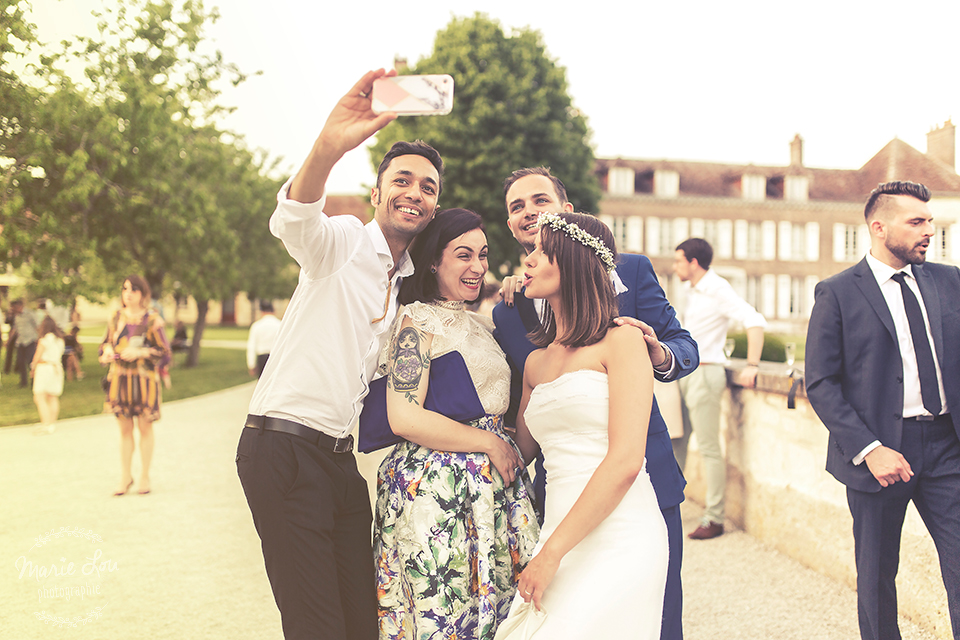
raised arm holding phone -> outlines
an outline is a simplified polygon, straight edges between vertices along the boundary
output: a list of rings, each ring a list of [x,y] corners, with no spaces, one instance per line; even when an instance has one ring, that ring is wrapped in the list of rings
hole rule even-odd
[[[381,162],[370,200],[375,209],[374,220],[364,226],[355,216],[330,217],[323,213],[325,185],[332,168],[342,157],[396,118],[395,112],[373,113],[370,96],[375,80],[396,74],[382,70],[367,72],[334,106],[301,169],[281,188],[269,228],[301,266],[300,280],[282,321],[275,344],[253,396],[237,450],[238,473],[261,541],[266,569],[280,611],[285,638],[329,638],[339,640],[372,640],[377,637],[377,601],[371,540],[372,515],[367,487],[354,459],[352,427],[360,413],[383,343],[397,313],[398,281],[414,272],[406,247],[433,217],[442,186],[442,161],[435,149],[421,142],[395,144]]]

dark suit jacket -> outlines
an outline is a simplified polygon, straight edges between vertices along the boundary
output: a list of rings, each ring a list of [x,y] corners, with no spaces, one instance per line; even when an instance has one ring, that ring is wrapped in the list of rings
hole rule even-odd
[[[617,297],[621,315],[638,319],[652,326],[660,341],[668,345],[676,361],[675,379],[687,375],[700,364],[697,345],[688,332],[682,328],[657,279],[650,261],[644,256],[632,254],[621,254],[617,267],[618,275],[629,290]],[[508,424],[515,424],[522,386],[523,369],[527,356],[536,348],[527,338],[527,334],[538,327],[539,321],[532,301],[518,293],[513,307],[508,307],[502,302],[495,307],[493,316],[496,327],[494,335],[506,354],[512,370],[511,408],[505,418]],[[646,449],[647,469],[656,492],[661,510],[682,503],[685,482],[676,462],[667,429],[654,399],[649,425]]]
[[[805,372],[807,395],[815,411],[830,432],[826,469],[842,483],[857,491],[876,492],[882,488],[865,464],[855,466],[851,460],[874,440],[897,451],[901,445],[903,400],[903,368],[892,316],[873,274],[865,259],[856,265],[819,283],[815,291],[815,303],[809,323],[805,359]],[[960,438],[960,270],[955,266],[928,263],[912,266],[929,320],[948,405]]]

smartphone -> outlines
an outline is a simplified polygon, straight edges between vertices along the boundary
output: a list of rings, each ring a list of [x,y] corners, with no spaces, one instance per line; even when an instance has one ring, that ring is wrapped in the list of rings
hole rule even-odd
[[[445,115],[450,113],[453,106],[454,80],[449,74],[439,74],[437,75],[406,75],[381,78],[374,82],[372,93],[372,110],[377,114],[389,111],[408,116],[435,115]]]

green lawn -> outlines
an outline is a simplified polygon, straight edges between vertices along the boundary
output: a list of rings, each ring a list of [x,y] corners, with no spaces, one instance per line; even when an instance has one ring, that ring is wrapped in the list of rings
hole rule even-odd
[[[169,401],[191,397],[235,386],[252,380],[247,373],[244,351],[233,349],[201,348],[199,365],[191,369],[181,368],[186,354],[174,355],[174,365],[171,370],[172,388],[163,390],[163,401]],[[100,414],[103,409],[104,395],[100,388],[100,380],[107,370],[98,364],[96,358],[97,350],[96,345],[86,344],[83,363],[85,378],[81,381],[66,381],[61,403],[60,419]],[[19,377],[13,374],[3,376],[3,385],[0,391],[0,427],[34,423],[39,419],[30,388],[18,388]],[[239,332],[232,337],[228,336],[220,339],[239,339]]]

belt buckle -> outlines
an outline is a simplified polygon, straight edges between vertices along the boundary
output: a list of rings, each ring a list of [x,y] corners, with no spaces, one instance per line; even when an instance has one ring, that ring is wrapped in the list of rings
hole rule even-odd
[[[932,421],[936,420],[937,416],[927,415],[919,415],[915,417],[915,420],[920,421]]]
[[[353,449],[353,439],[352,435],[349,435],[345,438],[336,438],[333,449],[334,453],[350,453]]]

